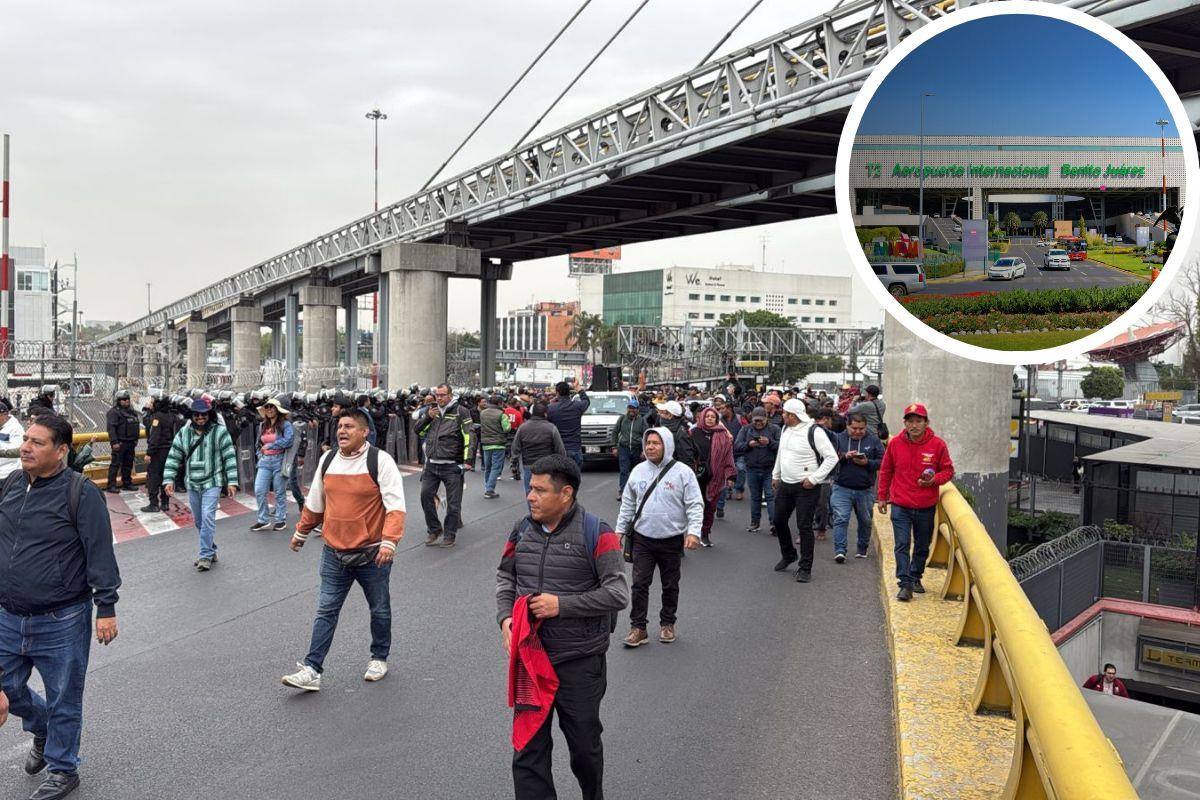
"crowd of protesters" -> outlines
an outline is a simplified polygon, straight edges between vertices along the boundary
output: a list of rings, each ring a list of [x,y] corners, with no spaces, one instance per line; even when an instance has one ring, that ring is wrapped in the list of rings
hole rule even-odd
[[[797,583],[811,582],[817,543],[832,533],[832,562],[869,557],[873,505],[892,520],[899,601],[921,592],[939,487],[955,474],[946,443],[933,433],[924,404],[905,405],[902,432],[889,437],[880,389],[844,387],[838,395],[783,388],[756,393],[734,380],[711,396],[687,387],[629,390],[610,437],[618,460],[618,508],[607,513],[582,508],[583,420],[592,400],[578,384],[465,393],[447,383],[388,399],[363,395],[247,396],[248,404],[218,406],[223,398],[199,391],[179,398],[154,395],[140,420],[148,439],[147,512],[166,510],[176,492],[185,490],[198,533],[197,571],[208,572],[217,561],[216,512],[219,498],[238,489],[236,433],[252,430],[256,531],[286,529],[288,492],[303,508],[290,539],[294,552],[321,535],[320,588],[308,652],[282,682],[305,691],[320,691],[324,662],[349,590],[358,582],[369,603],[371,645],[364,680],[384,678],[391,642],[390,572],[407,514],[398,459],[382,447],[398,414],[419,440],[420,494],[427,546],[453,547],[463,527],[462,502],[468,471],[480,468],[483,498],[494,499],[507,462],[527,505],[506,539],[497,575],[498,620],[509,661],[510,703],[514,709],[512,776],[517,798],[553,797],[550,720],[557,713],[584,798],[602,798],[603,772],[600,707],[606,688],[606,653],[620,613],[630,608],[623,644],[632,649],[648,643],[649,594],[657,571],[661,595],[657,641],[675,643],[684,551],[714,547],[713,524],[733,508],[746,508],[746,531],[774,536],[781,552],[776,571],[794,570]],[[0,437],[21,447],[0,488],[0,722],[11,709],[34,739],[25,766],[30,775],[51,768],[35,800],[62,798],[76,788],[83,685],[94,605],[96,639],[106,645],[116,637],[115,607],[120,580],[102,495],[70,467],[72,427],[54,412],[52,399],[24,428],[12,422],[12,406],[0,399]],[[117,396],[107,422],[114,452],[106,486],[116,492],[132,487],[132,455],[141,431],[127,391]],[[45,537],[48,550],[11,549],[18,526],[24,537]],[[307,497],[298,476],[307,452],[317,461]],[[37,656],[39,637],[73,644]],[[46,699],[27,686],[33,666],[42,674]],[[17,553],[46,552],[36,563],[20,563]],[[320,422],[314,439],[307,424],[315,408]],[[855,542],[848,541],[851,517],[857,522]]]

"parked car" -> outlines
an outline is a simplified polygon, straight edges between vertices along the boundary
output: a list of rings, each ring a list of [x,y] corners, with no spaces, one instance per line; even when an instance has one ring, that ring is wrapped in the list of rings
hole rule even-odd
[[[1047,251],[1044,261],[1044,268],[1048,270],[1055,270],[1059,269],[1070,270],[1070,262],[1068,254],[1066,250],[1059,248],[1052,248]]]
[[[1094,415],[1100,415],[1121,417],[1128,418],[1133,417],[1135,409],[1133,401],[1125,400],[1098,400],[1091,403],[1087,413]]]
[[[1200,403],[1193,403],[1177,405],[1172,411],[1172,420],[1176,422],[1191,422],[1194,424],[1200,423]]]
[[[987,280],[1012,280],[1025,277],[1027,272],[1027,266],[1023,259],[1016,257],[1003,257],[998,259],[992,265],[987,268],[986,275]]]
[[[897,298],[903,297],[909,294],[922,291],[926,288],[925,275],[923,267],[920,263],[892,263],[876,262],[871,265],[874,271],[890,294]]]

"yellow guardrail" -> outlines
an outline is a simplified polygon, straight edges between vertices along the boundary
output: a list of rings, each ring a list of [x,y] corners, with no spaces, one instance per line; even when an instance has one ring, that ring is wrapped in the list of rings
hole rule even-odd
[[[1099,726],[1059,654],[1047,630],[970,505],[952,483],[942,486],[929,565],[946,567],[947,573],[942,592],[943,600],[963,600],[956,645],[983,646],[984,656],[973,699],[975,713],[1002,713],[1013,717],[1017,737],[1003,798],[1062,800],[1136,800],[1137,796],[1117,752]]]
[[[98,460],[83,468],[82,473],[88,478],[99,488],[103,489],[107,487],[108,460]],[[110,437],[106,431],[94,432],[74,433],[72,441],[73,448],[78,448],[88,444],[108,442]],[[135,456],[135,471],[133,475],[133,483],[138,486],[146,481],[146,475],[144,471],[138,471],[137,467],[145,462],[146,456],[145,451],[136,451]],[[139,440],[144,440],[146,436],[145,429],[139,429]]]

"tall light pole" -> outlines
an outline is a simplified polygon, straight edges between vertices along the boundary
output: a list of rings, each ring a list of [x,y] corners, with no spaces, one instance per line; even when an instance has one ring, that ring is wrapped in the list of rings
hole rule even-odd
[[[923,147],[924,131],[925,103],[926,98],[935,95],[931,92],[922,92],[920,97],[919,148],[920,153],[919,182],[919,241],[918,250],[923,253],[925,246],[925,239],[924,235],[925,223],[923,196],[924,174],[924,151]]]
[[[1167,192],[1165,172],[1165,127],[1170,124],[1168,120],[1161,118],[1155,122],[1160,128],[1161,161],[1160,159],[1162,175],[1162,191],[1160,212],[1165,212],[1167,207]],[[1162,227],[1165,234],[1167,229],[1167,223],[1165,217],[1162,221]]]
[[[367,119],[372,120],[374,124],[374,210],[378,212],[378,174],[379,160],[378,155],[379,151],[378,146],[378,125],[380,120],[387,120],[387,115],[382,113],[377,107],[365,115]]]

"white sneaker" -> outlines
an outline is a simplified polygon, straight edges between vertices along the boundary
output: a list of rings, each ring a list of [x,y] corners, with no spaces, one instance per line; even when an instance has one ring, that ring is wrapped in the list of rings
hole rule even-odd
[[[375,659],[369,661],[368,667],[364,675],[364,680],[373,682],[382,679],[387,673],[388,669],[386,661]]]
[[[320,691],[321,675],[315,669],[308,665],[298,662],[296,666],[300,669],[296,672],[282,677],[282,684],[306,691]]]

